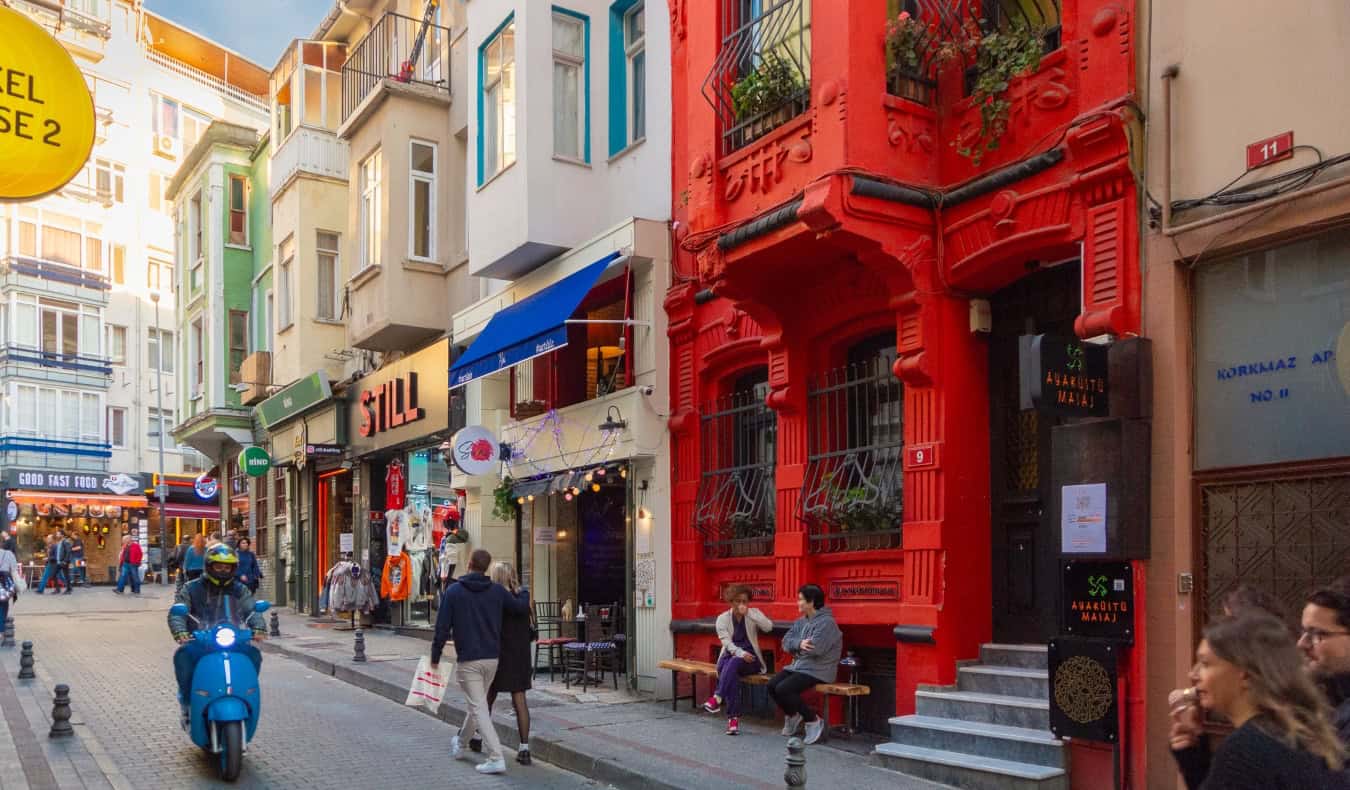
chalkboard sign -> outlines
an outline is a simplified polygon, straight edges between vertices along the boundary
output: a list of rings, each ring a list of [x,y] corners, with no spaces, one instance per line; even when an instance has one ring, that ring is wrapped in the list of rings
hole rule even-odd
[[[1019,340],[1020,395],[1022,409],[1033,408],[1045,413],[1068,417],[1099,417],[1109,415],[1110,395],[1108,376],[1109,363],[1107,347],[1086,343],[1076,338],[1053,335],[1022,336]]]
[[[1096,640],[1062,637],[1050,641],[1048,650],[1050,698],[1050,729],[1057,737],[1113,743],[1118,741],[1119,725],[1118,645]]]
[[[1062,563],[1062,632],[1075,637],[1104,639],[1132,645],[1134,640],[1133,629],[1134,606],[1132,570],[1129,562],[1093,561],[1074,561]]]

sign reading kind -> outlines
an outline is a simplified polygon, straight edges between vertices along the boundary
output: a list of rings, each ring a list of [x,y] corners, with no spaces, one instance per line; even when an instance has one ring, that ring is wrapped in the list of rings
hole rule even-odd
[[[363,437],[372,437],[379,433],[409,424],[425,417],[425,410],[418,406],[417,373],[411,372],[391,380],[376,388],[362,391],[360,401],[363,419],[358,431]]]

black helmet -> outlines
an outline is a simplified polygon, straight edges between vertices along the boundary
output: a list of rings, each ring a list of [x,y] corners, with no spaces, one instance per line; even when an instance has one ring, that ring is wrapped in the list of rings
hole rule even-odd
[[[205,574],[210,580],[218,585],[228,585],[233,581],[238,563],[238,557],[234,549],[223,543],[216,543],[208,548],[204,559],[205,567]],[[221,572],[216,569],[217,565],[226,565],[228,570]]]

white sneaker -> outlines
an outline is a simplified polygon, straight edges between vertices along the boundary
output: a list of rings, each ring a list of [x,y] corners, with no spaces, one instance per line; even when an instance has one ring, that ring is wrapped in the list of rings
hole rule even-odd
[[[462,748],[460,737],[456,735],[452,737],[450,744],[450,751],[452,759],[461,760],[467,759]]]
[[[818,742],[822,736],[825,728],[825,721],[822,717],[818,716],[814,721],[806,723],[805,728],[805,735],[804,742],[807,744],[814,744]]]
[[[476,770],[480,773],[485,774],[504,774],[507,770],[506,764],[504,758],[499,758],[495,759],[490,759],[476,766]]]
[[[795,735],[802,723],[802,718],[799,714],[786,717],[784,726],[780,734],[787,737]]]

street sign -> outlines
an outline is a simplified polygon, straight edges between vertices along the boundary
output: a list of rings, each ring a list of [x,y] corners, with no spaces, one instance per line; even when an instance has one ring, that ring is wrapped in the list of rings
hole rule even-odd
[[[0,7],[0,114],[0,199],[33,199],[63,188],[84,166],[94,145],[95,121],[93,100],[84,76],[65,48],[45,29],[20,12],[7,7]]]
[[[271,468],[271,460],[270,455],[264,448],[257,446],[251,446],[243,449],[240,453],[238,459],[238,466],[250,477],[259,477],[265,474]]]

